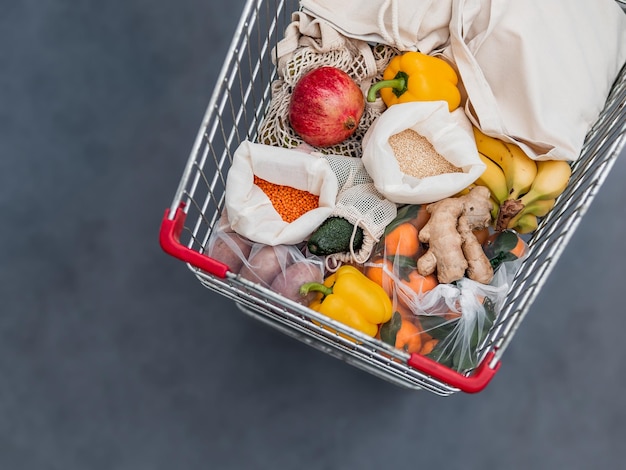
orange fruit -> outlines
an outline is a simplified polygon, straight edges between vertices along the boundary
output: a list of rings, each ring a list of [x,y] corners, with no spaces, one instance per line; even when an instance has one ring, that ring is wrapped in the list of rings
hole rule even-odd
[[[422,348],[422,329],[415,323],[406,318],[402,318],[401,326],[396,335],[395,347],[403,350],[409,353],[419,353]]]
[[[526,243],[516,231],[507,229],[502,231],[496,232],[489,236],[483,244],[483,249],[492,264],[496,266],[503,262],[521,258],[525,256],[527,247]]]
[[[386,259],[381,256],[375,256],[365,267],[364,272],[367,277],[374,282],[382,287],[390,298],[393,296],[394,286],[394,281],[388,273],[393,273],[393,263],[389,260]]]
[[[424,355],[431,353],[438,342],[440,340],[433,338],[423,342],[422,346],[419,352],[419,354]]]
[[[419,252],[420,246],[418,238],[418,230],[415,226],[408,222],[404,222],[396,227],[385,236],[384,243],[385,254],[388,256],[400,255],[412,258],[417,256]]]
[[[421,295],[435,288],[438,284],[438,280],[434,274],[423,276],[415,269],[410,271],[407,278],[401,280],[403,287],[407,288],[402,295],[398,295],[398,301],[408,308],[406,296],[410,298],[416,295]]]
[[[518,234],[518,239],[517,243],[514,248],[510,250],[510,252],[519,258],[523,257],[525,253],[526,249],[526,244]]]

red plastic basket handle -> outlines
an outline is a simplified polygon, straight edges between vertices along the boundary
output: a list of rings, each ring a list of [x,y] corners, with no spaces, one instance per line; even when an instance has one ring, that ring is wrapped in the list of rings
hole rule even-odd
[[[161,224],[159,238],[160,245],[165,252],[202,270],[225,279],[226,274],[229,270],[228,266],[210,257],[189,248],[180,243],[180,239],[186,216],[183,203],[176,211],[173,219],[169,218],[170,209],[167,209]]]
[[[499,360],[492,369],[490,365],[496,353],[492,351],[488,353],[472,375],[467,376],[459,373],[429,358],[419,354],[413,353],[407,362],[408,365],[441,381],[466,393],[476,393],[482,391],[488,384],[495,375],[500,366]]]

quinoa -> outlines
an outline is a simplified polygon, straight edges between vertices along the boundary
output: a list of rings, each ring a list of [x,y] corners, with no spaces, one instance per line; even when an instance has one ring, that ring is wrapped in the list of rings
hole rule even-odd
[[[462,170],[451,163],[438,153],[430,142],[424,137],[412,129],[406,129],[389,137],[388,141],[400,166],[400,170],[404,173],[419,178],[423,178],[448,173],[461,172]]]

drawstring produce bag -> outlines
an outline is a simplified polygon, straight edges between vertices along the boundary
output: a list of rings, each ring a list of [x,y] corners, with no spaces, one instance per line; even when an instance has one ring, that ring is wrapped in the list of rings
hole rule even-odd
[[[446,101],[419,101],[396,104],[386,109],[374,122],[363,138],[363,164],[372,178],[376,189],[389,200],[397,203],[420,204],[434,202],[453,195],[466,188],[482,174],[486,167],[479,157],[470,122],[461,108],[450,112]]]
[[[327,160],[303,151],[270,146],[244,140],[235,151],[232,164],[227,177],[225,192],[225,205],[232,230],[253,241],[269,245],[296,244],[303,241],[334,211],[338,188],[337,178]],[[307,212],[291,221],[283,218],[268,195],[255,181],[255,176],[272,185],[287,186],[294,195],[289,197],[301,199],[312,196],[318,196],[318,202]],[[281,202],[285,209],[296,207],[304,201],[284,198]]]
[[[346,36],[369,42],[389,45],[403,51],[414,50],[429,53],[447,42],[451,7],[451,0],[424,0],[417,2],[410,0],[369,0],[365,2],[358,0],[301,0],[302,11],[318,18],[322,18]]]
[[[615,0],[453,0],[450,28],[450,44],[443,52],[456,66],[467,95],[465,109],[473,124],[488,135],[517,144],[533,159],[551,159],[573,161],[580,155],[585,137],[602,110],[613,82],[626,61],[626,16]]]
[[[292,20],[281,39],[273,51],[273,60],[277,67],[278,78],[271,83],[271,100],[260,126],[257,141],[264,144],[288,148],[293,148],[303,144],[303,140],[294,132],[289,123],[289,105],[293,87],[303,75],[312,70],[325,66],[335,67],[347,73],[359,86],[365,94],[373,81],[380,78],[389,61],[398,52],[391,47],[379,45],[373,46],[364,41],[347,37],[337,31],[325,21],[312,17],[300,11],[292,13]],[[379,101],[372,103],[366,102],[364,112],[353,135],[341,143],[319,150],[329,154],[361,157],[361,139],[373,120],[384,110],[384,104]]]
[[[369,258],[374,247],[384,232],[385,228],[397,215],[397,207],[395,203],[387,199],[377,191],[371,177],[366,170],[361,159],[334,155],[325,155],[324,158],[328,161],[336,176],[339,184],[339,190],[332,216],[341,217],[349,221],[355,228],[359,227],[363,229],[363,243],[359,250],[328,255],[326,259],[328,269],[333,269],[345,262],[364,263]]]

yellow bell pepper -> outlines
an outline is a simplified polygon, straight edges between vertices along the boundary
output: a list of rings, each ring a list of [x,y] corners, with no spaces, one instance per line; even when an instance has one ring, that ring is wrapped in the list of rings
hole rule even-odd
[[[379,325],[390,320],[393,312],[391,300],[383,288],[368,278],[353,266],[343,265],[337,271],[326,278],[323,284],[315,282],[306,283],[301,286],[300,293],[306,295],[312,291],[318,292],[316,298],[309,304],[310,308],[346,325],[373,337],[377,334]]]
[[[413,101],[447,101],[450,112],[460,106],[461,96],[458,86],[458,77],[454,68],[443,59],[425,54],[417,51],[408,51],[391,59],[383,74],[383,80],[372,85],[368,91],[367,99],[371,102],[375,101],[377,92],[388,107],[395,104]]]

